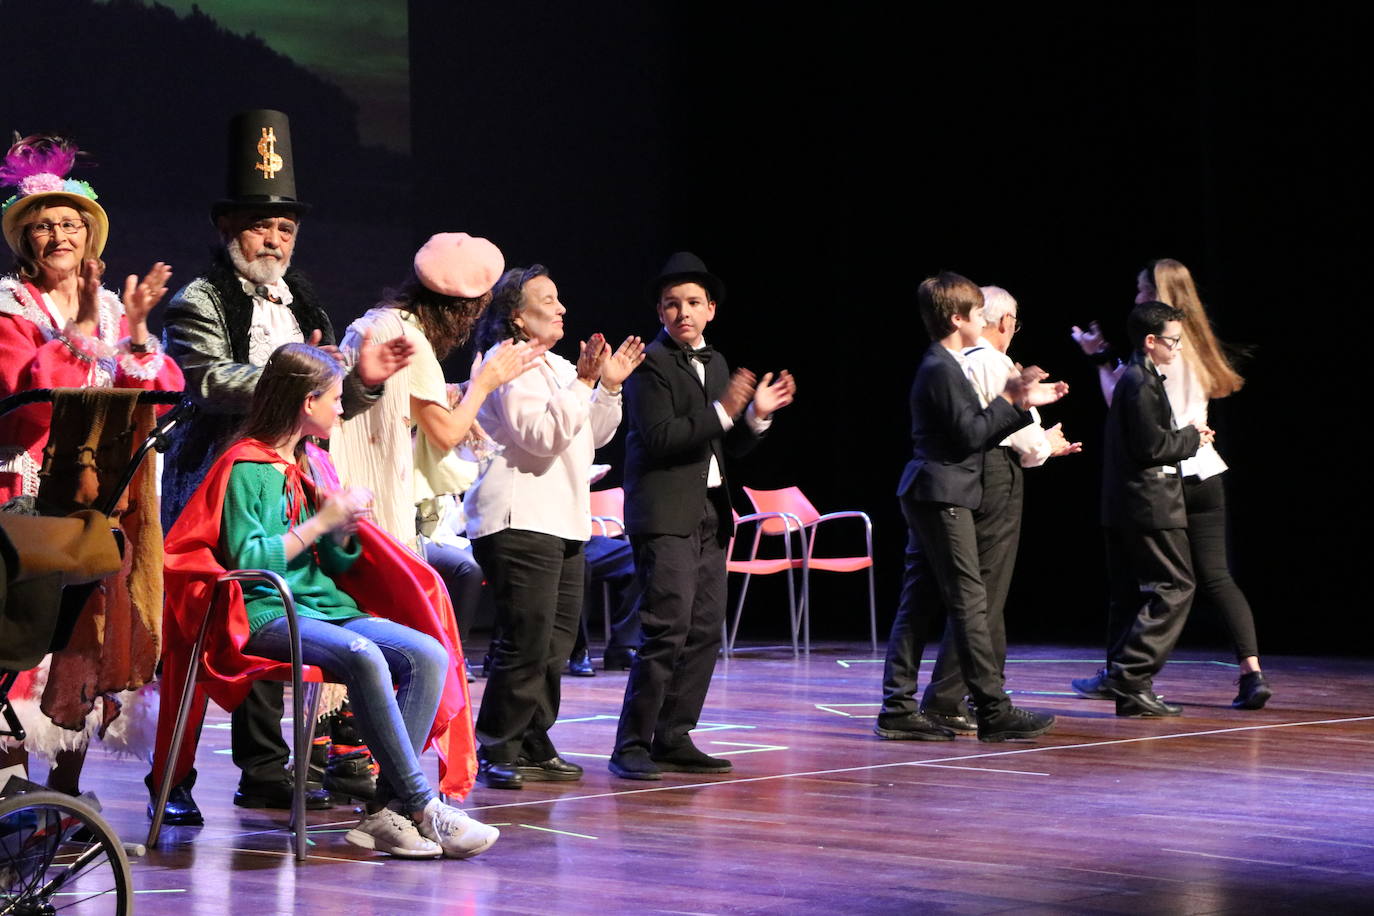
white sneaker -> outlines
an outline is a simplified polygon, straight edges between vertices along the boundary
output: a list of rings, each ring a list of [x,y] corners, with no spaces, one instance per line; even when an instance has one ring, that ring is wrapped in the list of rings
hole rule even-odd
[[[436,797],[426,805],[419,827],[420,833],[426,838],[439,844],[445,856],[460,859],[471,857],[484,852],[494,844],[499,836],[499,831],[494,827],[480,823],[460,809],[445,804]]]
[[[387,808],[383,808],[373,814],[364,816],[357,826],[344,835],[347,842],[368,849],[372,849],[402,858],[437,858],[445,851],[436,843],[422,836],[414,819]]]

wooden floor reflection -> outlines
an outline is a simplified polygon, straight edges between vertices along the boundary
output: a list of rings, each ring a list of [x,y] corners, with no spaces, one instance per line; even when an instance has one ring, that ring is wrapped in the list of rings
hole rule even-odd
[[[799,661],[777,647],[746,650],[719,666],[697,742],[705,751],[734,758],[735,773],[715,778],[670,775],[661,783],[634,783],[612,778],[605,768],[625,681],[624,672],[565,679],[562,717],[554,735],[562,754],[588,769],[582,783],[534,784],[519,792],[476,789],[465,806],[503,831],[494,849],[473,861],[404,862],[374,856],[342,841],[356,817],[348,807],[311,814],[313,857],[300,867],[290,857],[284,815],[236,809],[230,801],[238,775],[228,755],[228,716],[213,710],[197,757],[201,778],[195,790],[208,826],[176,829],[133,866],[139,914],[468,913],[1161,913],[1370,912],[1374,891],[1374,714],[1368,661],[1265,657],[1275,697],[1262,712],[1231,710],[1236,668],[1206,655],[1183,654],[1168,666],[1155,687],[1186,711],[1176,720],[1117,719],[1110,704],[1076,699],[1067,681],[1093,671],[1099,661],[1086,649],[1013,647],[1007,679],[1017,703],[1058,714],[1058,727],[1041,741],[988,745],[967,737],[949,743],[885,742],[871,734],[882,667],[865,647],[830,645]],[[146,828],[143,765],[94,753],[86,781],[125,840],[140,839]]]

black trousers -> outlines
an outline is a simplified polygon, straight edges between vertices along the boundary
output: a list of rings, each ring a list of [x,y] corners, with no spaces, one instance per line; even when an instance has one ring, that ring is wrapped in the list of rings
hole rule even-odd
[[[979,507],[973,514],[981,576],[986,594],[989,639],[1005,684],[1006,633],[1004,611],[1017,555],[1022,514],[1024,474],[1017,454],[1012,448],[998,447],[986,452],[982,477],[983,496]],[[953,627],[946,626],[933,672],[922,699],[921,708],[950,715],[961,713],[969,689],[964,680]]]
[[[453,605],[461,643],[465,656],[469,652],[468,643],[472,625],[477,615],[481,599],[481,590],[485,575],[470,549],[429,541],[423,551],[425,560],[440,576],[444,582]]]
[[[574,640],[582,606],[584,565],[583,543],[528,530],[508,529],[472,541],[473,552],[493,588],[499,634],[476,726],[476,734],[484,760],[509,764],[521,757],[540,762],[558,755],[548,733],[556,720],[561,699],[561,675]]]
[[[632,544],[626,539],[593,535],[586,545],[586,591],[584,601],[584,621],[592,618],[601,603],[603,582],[609,583],[612,603],[611,630],[607,637],[606,651],[638,649],[643,640],[640,630],[638,610],[642,591],[636,575]],[[572,653],[572,658],[579,658],[587,649],[585,630],[580,627]]]
[[[284,770],[290,755],[290,749],[283,737],[281,724],[284,713],[283,683],[274,681],[255,681],[243,702],[231,714],[231,749],[233,762],[241,771],[241,782],[270,782],[285,778]]]
[[[1191,559],[1197,585],[1197,597],[1217,608],[1229,631],[1238,661],[1259,654],[1253,614],[1247,599],[1232,577],[1229,566],[1227,544],[1227,515],[1223,475],[1216,475],[1204,480],[1193,477],[1184,477],[1184,485]]]
[[[1108,670],[1110,678],[1130,690],[1150,689],[1154,677],[1164,665],[1184,627],[1195,589],[1187,529],[1143,530],[1106,528],[1106,537],[1110,589],[1109,624],[1119,635],[1108,653]]]
[[[720,645],[726,602],[725,548],[719,541],[718,511],[707,493],[698,529],[688,536],[654,535],[632,537],[637,572],[643,591],[639,609],[644,641],[630,671],[616,737],[616,751],[647,750],[654,754],[674,750],[690,742],[689,732],[697,725],[710,683]]]
[[[1001,685],[1001,662],[994,648],[989,627],[987,597],[981,575],[973,510],[961,507],[903,499],[899,500],[909,528],[906,562],[899,605],[889,640],[884,670],[882,719],[896,718],[917,711],[916,692],[919,666],[925,643],[935,623],[945,618],[952,631],[964,680],[972,694],[980,718],[996,716],[1011,705]]]

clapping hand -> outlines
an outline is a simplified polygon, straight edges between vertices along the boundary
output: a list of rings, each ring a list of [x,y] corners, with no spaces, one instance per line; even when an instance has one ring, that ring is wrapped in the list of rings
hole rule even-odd
[[[1071,330],[1072,338],[1077,342],[1084,353],[1091,356],[1102,352],[1107,349],[1109,345],[1101,329],[1098,321],[1092,320],[1086,330],[1074,325]]]
[[[742,413],[754,397],[756,385],[756,377],[751,371],[745,368],[740,368],[733,371],[725,392],[719,400],[721,406],[729,417],[736,418]]]
[[[415,345],[403,335],[382,343],[372,343],[369,331],[364,333],[359,349],[355,370],[360,380],[368,387],[374,387],[383,383],[396,372],[406,367],[415,351]],[[338,359],[336,349],[334,358]]]
[[[1076,442],[1070,443],[1062,432],[1062,423],[1058,423],[1044,431],[1051,448],[1050,457],[1058,457],[1070,454],[1080,453],[1082,449],[1082,442]]]
[[[478,388],[488,394],[532,368],[547,351],[546,345],[525,341],[515,342],[504,342],[496,347],[484,361],[479,355],[473,362],[471,378]]]
[[[766,419],[775,411],[790,404],[794,398],[796,388],[794,379],[787,370],[781,370],[775,379],[772,373],[766,373],[757,385],[753,398],[755,416],[761,419]]]
[[[170,266],[160,261],[155,263],[141,281],[134,275],[129,275],[124,282],[122,298],[131,341],[136,344],[146,343],[147,333],[146,322],[150,313],[167,293],[167,283],[172,273]],[[100,273],[96,273],[90,285],[98,289]],[[88,273],[83,264],[83,280]]]
[[[602,358],[602,351],[607,345],[603,334],[595,333],[586,342],[579,342],[579,356],[576,366],[577,378],[590,386],[594,386],[595,382],[600,378]]]
[[[600,377],[602,385],[612,389],[618,389],[626,379],[643,361],[645,346],[640,337],[632,335],[626,338],[613,354],[607,346],[604,350],[601,358]]]

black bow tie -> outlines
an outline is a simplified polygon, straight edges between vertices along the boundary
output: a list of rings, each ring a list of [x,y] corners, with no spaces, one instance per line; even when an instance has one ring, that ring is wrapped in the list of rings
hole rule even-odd
[[[709,361],[712,356],[715,352],[712,346],[708,344],[698,349],[683,348],[682,352],[685,357],[698,359],[704,364]]]

